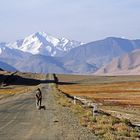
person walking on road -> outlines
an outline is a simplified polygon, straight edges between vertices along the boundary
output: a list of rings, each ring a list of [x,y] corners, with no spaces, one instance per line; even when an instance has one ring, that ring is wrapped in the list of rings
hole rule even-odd
[[[36,98],[36,105],[37,109],[41,109],[42,97],[42,93],[40,89],[40,88],[37,89]]]
[[[53,73],[54,80],[56,87],[57,89],[58,87],[58,78],[55,73],[54,75]]]

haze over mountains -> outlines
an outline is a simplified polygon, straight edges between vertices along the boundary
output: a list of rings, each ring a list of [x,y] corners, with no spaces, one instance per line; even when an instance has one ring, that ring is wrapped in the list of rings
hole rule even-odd
[[[135,50],[140,49],[140,40],[131,40],[119,38],[111,37],[103,39],[104,40],[95,41],[88,43],[84,43],[77,41],[71,40],[64,38],[60,39],[47,34],[43,32],[37,32],[23,39],[16,41],[13,43],[0,43],[0,61],[7,64],[12,66],[17,70],[27,72],[48,73],[63,73],[86,74],[93,74],[94,72],[102,74],[112,71],[111,69],[115,67],[113,63],[118,64],[116,63],[120,62],[123,68],[123,64],[124,60],[123,55],[126,56],[126,54],[133,52]],[[0,68],[4,69],[3,68],[0,62]],[[107,64],[111,62],[109,66]],[[9,68],[5,70],[10,70]],[[132,61],[136,61],[135,59]]]

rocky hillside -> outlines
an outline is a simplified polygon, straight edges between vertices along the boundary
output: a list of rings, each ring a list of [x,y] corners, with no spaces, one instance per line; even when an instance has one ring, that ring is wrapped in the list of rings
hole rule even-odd
[[[122,75],[129,75],[127,74],[134,75],[139,75],[140,73],[140,50],[136,50],[132,52],[132,53],[124,55],[124,56],[113,59],[112,62],[104,66],[96,72],[96,74],[100,74],[103,75],[101,74],[105,75],[103,74],[111,75],[115,75],[113,74],[117,75],[121,74]]]

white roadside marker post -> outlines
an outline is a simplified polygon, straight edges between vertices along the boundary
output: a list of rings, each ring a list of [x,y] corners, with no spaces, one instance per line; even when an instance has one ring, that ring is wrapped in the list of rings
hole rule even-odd
[[[74,95],[74,106],[76,103],[76,97]]]
[[[97,115],[97,104],[94,104],[93,102],[93,117]]]

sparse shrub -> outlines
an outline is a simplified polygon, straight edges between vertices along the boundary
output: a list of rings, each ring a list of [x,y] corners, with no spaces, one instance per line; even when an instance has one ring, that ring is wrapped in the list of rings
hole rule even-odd
[[[130,126],[131,126],[131,122],[127,119],[126,118],[122,118],[121,121],[121,122],[126,124]]]
[[[60,97],[58,101],[58,104],[60,104],[64,107],[70,107],[71,106],[71,102],[67,99],[63,97]]]
[[[131,131],[130,134],[131,137],[135,138],[139,137],[139,133],[135,131]]]
[[[89,128],[93,133],[96,129],[96,124],[92,123],[88,123],[87,128],[88,126],[88,130]]]
[[[85,111],[80,105],[73,105],[72,107],[72,111],[78,115],[78,116],[82,116],[83,115],[84,117]]]
[[[97,123],[95,122],[97,122],[96,117],[90,116],[90,118],[89,118],[91,122]]]
[[[114,131],[112,124],[108,123],[110,124],[107,124],[103,125],[103,129],[105,129],[107,131]]]
[[[107,132],[103,129],[95,129],[94,133],[95,131],[95,135],[97,135],[101,136],[105,134]]]
[[[88,125],[88,120],[89,122],[88,118],[84,117],[83,116],[80,120],[80,124],[85,127],[89,126]]]
[[[110,121],[112,125],[117,124],[121,122],[120,119],[114,117],[110,117]]]
[[[97,118],[97,122],[100,124],[108,124],[109,122],[109,118],[105,115],[101,115],[103,116],[98,116]]]
[[[105,140],[116,140],[116,136],[112,133],[110,132],[108,132],[103,135],[104,139]]]
[[[87,117],[91,117],[92,115],[92,111],[88,110],[85,111],[85,116]]]
[[[128,126],[124,123],[118,123],[120,124],[116,125],[117,134],[118,134],[122,136],[128,136],[129,138],[130,134],[131,128],[128,127],[130,126]]]

